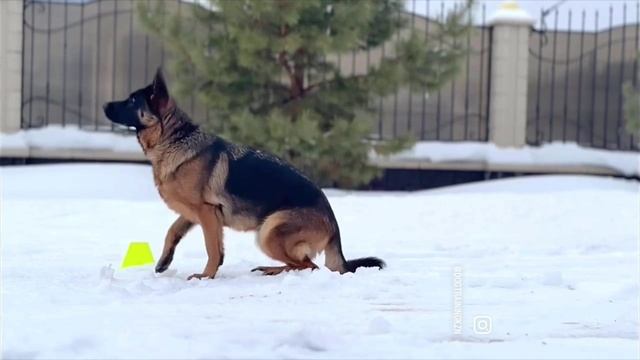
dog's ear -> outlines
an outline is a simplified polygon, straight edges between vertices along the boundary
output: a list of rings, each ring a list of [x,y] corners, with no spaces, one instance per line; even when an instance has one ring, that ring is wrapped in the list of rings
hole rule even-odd
[[[161,116],[168,110],[172,102],[168,90],[161,68],[159,67],[155,75],[153,82],[151,86],[150,106],[152,110],[157,114]]]

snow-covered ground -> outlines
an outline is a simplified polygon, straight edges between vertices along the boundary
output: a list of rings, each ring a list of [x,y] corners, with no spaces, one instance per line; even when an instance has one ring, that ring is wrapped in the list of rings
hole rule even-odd
[[[175,216],[156,196],[147,165],[57,165],[1,168],[2,192],[0,241],[2,245],[2,358],[542,358],[638,358],[640,190],[638,182],[594,177],[545,176],[504,180],[412,193],[327,191],[342,229],[345,254],[350,258],[375,255],[387,260],[388,268],[382,271],[367,269],[341,276],[324,269],[264,277],[248,272],[253,267],[272,263],[255,247],[252,234],[226,231],[226,259],[217,279],[186,282],[187,275],[201,270],[206,258],[200,230],[191,232],[181,243],[169,273],[157,277],[150,268],[119,270],[119,266],[129,241],[148,241],[158,257],[165,233]],[[463,321],[460,335],[452,322],[461,314]]]

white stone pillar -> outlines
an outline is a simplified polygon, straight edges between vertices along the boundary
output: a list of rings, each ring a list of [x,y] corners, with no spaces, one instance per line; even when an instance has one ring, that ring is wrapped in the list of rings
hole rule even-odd
[[[22,73],[23,9],[24,4],[22,0],[0,0],[0,133],[11,133],[19,130],[21,121]]]
[[[491,17],[489,22],[492,28],[491,88],[490,92],[489,137],[491,142],[502,147],[519,147],[526,144],[527,100],[529,48],[529,36],[534,19],[528,14],[514,0],[504,1],[499,9]]]

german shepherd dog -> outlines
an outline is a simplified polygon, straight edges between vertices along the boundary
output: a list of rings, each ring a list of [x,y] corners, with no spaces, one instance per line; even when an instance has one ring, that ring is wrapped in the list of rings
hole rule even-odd
[[[165,272],[172,261],[176,247],[183,236],[197,223],[202,227],[208,260],[202,273],[190,275],[188,279],[214,278],[224,259],[223,225],[241,231],[257,231],[257,245],[268,256],[286,265],[277,267],[258,267],[252,270],[273,276],[284,271],[318,268],[312,261],[319,252],[324,251],[326,268],[340,273],[353,272],[359,267],[384,267],[385,263],[378,258],[370,257],[346,261],[342,251],[339,228],[330,204],[322,191],[310,180],[292,166],[274,155],[230,142],[218,136],[206,133],[181,110],[170,95],[161,70],[159,68],[151,84],[134,92],[126,100],[106,103],[103,111],[112,122],[135,128],[138,140],[153,169],[154,182],[166,205],[180,215],[167,232],[162,254],[155,268],[158,273]]]

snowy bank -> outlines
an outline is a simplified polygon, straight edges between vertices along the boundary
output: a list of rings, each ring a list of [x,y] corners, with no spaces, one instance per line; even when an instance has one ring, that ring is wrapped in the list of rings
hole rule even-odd
[[[394,161],[448,163],[456,162],[473,163],[482,163],[490,165],[550,166],[591,166],[611,169],[628,176],[640,176],[640,152],[602,150],[582,147],[574,143],[553,142],[539,147],[527,146],[520,148],[501,148],[491,143],[479,142],[418,142],[412,149],[390,156],[377,158]]]
[[[372,163],[379,164],[382,160],[386,164],[400,162],[412,164],[425,163],[448,164],[463,163],[493,165],[505,165],[520,166],[521,168],[551,166],[567,167],[588,166],[611,170],[625,176],[640,176],[640,152],[631,152],[604,150],[582,147],[574,143],[563,143],[555,142],[538,147],[526,146],[522,148],[500,148],[491,143],[479,142],[418,142],[412,149],[387,157],[372,155]],[[14,134],[0,134],[0,154],[18,150],[29,151],[38,150],[38,156],[46,156],[46,152],[74,150],[112,152],[115,159],[125,153],[143,159],[140,147],[135,137],[107,132],[93,132],[71,127],[50,126],[44,128],[24,130]]]
[[[13,134],[0,134],[0,153],[9,150],[27,150],[31,148],[54,150],[60,149],[65,150],[73,149],[78,150],[97,150],[118,152],[129,152],[142,153],[140,146],[134,136],[126,135],[122,135],[110,132],[95,132],[82,130],[71,126],[64,127],[54,125],[46,127],[23,130]]]

